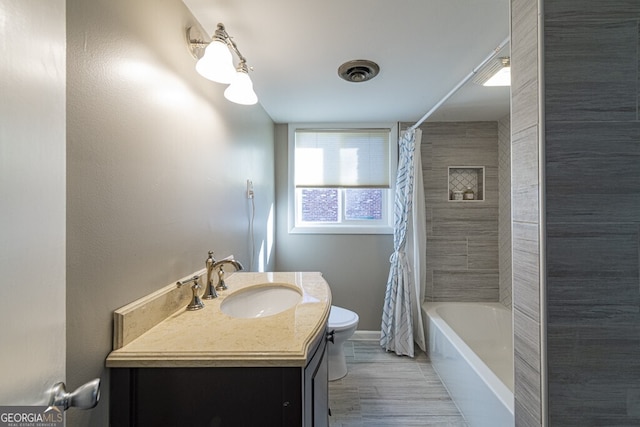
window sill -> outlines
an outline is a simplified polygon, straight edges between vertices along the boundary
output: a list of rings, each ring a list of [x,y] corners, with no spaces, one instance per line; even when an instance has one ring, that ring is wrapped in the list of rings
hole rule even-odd
[[[302,226],[300,227],[294,227],[289,229],[289,234],[326,234],[324,235],[332,234],[373,235],[393,235],[393,228],[388,226]]]

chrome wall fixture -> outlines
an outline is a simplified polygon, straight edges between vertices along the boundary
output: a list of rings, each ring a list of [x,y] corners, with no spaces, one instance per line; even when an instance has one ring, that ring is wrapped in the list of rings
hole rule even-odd
[[[253,84],[248,74],[249,68],[246,62],[246,58],[241,54],[236,45],[225,29],[223,24],[219,23],[215,32],[210,42],[203,40],[202,35],[196,28],[190,26],[187,30],[187,37],[191,54],[198,60],[196,64],[196,71],[204,77],[215,82],[229,85],[224,92],[225,98],[234,103],[245,105],[251,105],[256,104],[258,100],[253,88]],[[234,68],[233,61],[233,53],[238,57],[238,64]]]

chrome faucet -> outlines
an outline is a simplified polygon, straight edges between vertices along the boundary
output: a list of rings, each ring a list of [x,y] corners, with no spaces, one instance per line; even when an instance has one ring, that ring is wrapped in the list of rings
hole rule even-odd
[[[203,297],[205,299],[210,299],[217,298],[217,291],[227,289],[224,279],[225,273],[223,269],[224,264],[229,264],[233,266],[237,272],[244,269],[241,263],[230,256],[221,260],[217,261],[213,258],[213,252],[209,250],[206,262],[207,278],[207,283]],[[218,278],[218,283],[214,289],[213,282],[213,273],[217,269]]]
[[[207,275],[207,280],[205,289],[204,293],[202,297],[204,299],[213,299],[218,297],[217,293],[213,285],[212,273],[213,273],[215,261],[213,257],[213,251],[208,251],[208,257],[205,262]]]

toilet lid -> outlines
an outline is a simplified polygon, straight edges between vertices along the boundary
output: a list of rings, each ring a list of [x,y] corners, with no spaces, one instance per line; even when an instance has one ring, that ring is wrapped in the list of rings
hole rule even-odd
[[[331,306],[330,314],[328,324],[330,329],[341,328],[346,328],[351,327],[358,324],[359,319],[358,315],[354,312],[337,306]]]

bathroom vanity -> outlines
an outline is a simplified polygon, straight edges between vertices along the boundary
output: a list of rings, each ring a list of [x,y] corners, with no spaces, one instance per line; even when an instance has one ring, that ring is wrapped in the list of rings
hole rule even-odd
[[[110,419],[112,426],[328,426],[327,334],[326,329],[331,303],[329,286],[319,273],[239,273],[232,274],[226,281],[230,289],[220,292],[219,298],[205,301],[205,309],[194,311],[185,311],[191,292],[187,289],[176,289],[174,284],[114,312],[114,349],[107,358],[106,365],[111,368]],[[299,293],[299,298],[285,306],[277,307],[275,315],[268,312],[272,289],[281,292],[284,287]],[[270,315],[255,318],[256,306]],[[274,304],[286,299],[275,293]]]

